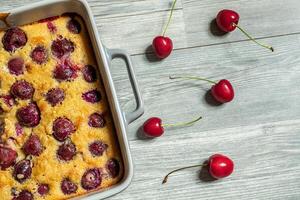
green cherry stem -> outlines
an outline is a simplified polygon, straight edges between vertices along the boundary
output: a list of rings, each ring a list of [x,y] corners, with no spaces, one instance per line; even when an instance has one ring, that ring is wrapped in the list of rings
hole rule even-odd
[[[162,182],[162,184],[164,184],[168,181],[168,177],[172,174],[178,171],[179,171],[192,168],[201,167],[209,165],[207,164],[199,164],[197,165],[196,165],[185,167],[180,168],[172,171],[167,174],[164,178]]]
[[[177,0],[174,0],[172,4],[171,11],[168,21],[163,32],[162,36],[165,36],[167,30],[171,21],[173,14],[173,13]]]
[[[252,41],[259,45],[272,51],[273,52],[274,52],[274,48],[271,46],[264,44],[263,44],[259,42],[254,38],[251,36],[243,29],[239,26],[237,24],[233,23],[234,27],[235,26],[244,34]]]
[[[217,82],[204,78],[192,76],[171,76],[170,74],[169,79],[188,79],[197,80],[206,81],[213,84],[217,84]]]
[[[201,116],[197,118],[192,120],[192,121],[180,123],[172,124],[162,124],[162,127],[173,127],[182,126],[186,126],[191,125],[195,123],[201,119],[202,119],[202,116]]]

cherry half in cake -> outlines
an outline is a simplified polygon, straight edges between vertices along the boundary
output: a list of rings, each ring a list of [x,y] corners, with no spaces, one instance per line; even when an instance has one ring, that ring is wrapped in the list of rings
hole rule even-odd
[[[9,95],[0,95],[0,99],[3,99],[4,102],[7,106],[12,107],[15,103],[15,101],[12,95],[8,94]]]
[[[19,57],[15,57],[15,58],[10,59],[7,65],[10,73],[14,75],[18,76],[24,73],[24,68],[25,68],[24,64],[24,60],[23,59]]]
[[[35,90],[32,85],[28,82],[24,80],[18,80],[11,86],[10,93],[16,98],[23,99],[21,100],[31,99],[33,96]]]
[[[52,34],[56,33],[57,29],[57,28],[53,23],[52,21],[48,21],[47,23],[47,27]]]
[[[87,102],[91,103],[95,103],[100,102],[102,98],[101,93],[97,90],[92,90],[87,92],[86,92],[82,94],[82,98]]]
[[[40,121],[40,113],[39,109],[36,104],[32,103],[30,103],[30,104],[17,110],[16,115],[17,118],[19,122],[22,126],[30,127],[34,127],[38,125]]]
[[[34,198],[32,193],[27,190],[22,190],[18,195],[13,198],[13,200],[33,200]]]
[[[15,131],[17,136],[21,136],[23,133],[23,128],[18,122],[16,123],[15,124]]]
[[[97,72],[95,68],[96,67],[94,67],[91,65],[86,65],[82,70],[83,76],[86,82],[87,81],[89,83],[91,83],[96,82],[97,78]]]
[[[62,181],[61,185],[61,189],[64,194],[68,195],[76,192],[78,188],[78,186],[68,178],[66,178]]]
[[[20,161],[14,166],[13,175],[15,179],[16,180],[20,183],[22,183],[26,181],[31,176],[32,172],[32,164],[30,160],[26,159]]]
[[[55,106],[60,103],[65,99],[65,94],[63,89],[58,88],[54,88],[50,90],[49,90],[47,94],[46,95],[46,100],[53,106]]]
[[[104,127],[106,122],[105,123],[105,119],[103,115],[104,114],[94,113],[90,115],[89,118],[88,125],[91,127],[98,128],[102,128]]]
[[[48,53],[45,47],[43,46],[39,46],[35,47],[31,53],[31,55],[30,55],[33,61],[37,63],[38,64],[42,64],[46,62],[48,58]]]
[[[53,72],[53,77],[59,81],[70,81],[77,77],[77,66],[73,65],[71,61],[69,59],[65,59],[57,65]]]
[[[108,160],[107,164],[106,165],[108,171],[110,175],[110,176],[114,178],[118,176],[120,172],[120,166],[119,161],[113,158],[113,159]]]
[[[43,151],[43,147],[39,138],[37,135],[31,135],[24,144],[22,148],[23,152],[27,155],[39,156],[42,152]]]
[[[86,171],[82,177],[81,182],[82,187],[86,190],[90,190],[95,189],[101,185],[102,180],[101,173],[100,169],[96,168],[92,169],[90,169]]]
[[[3,46],[5,50],[9,52],[13,52],[17,49],[22,47],[26,45],[27,41],[27,36],[25,32],[21,29],[17,27],[13,27],[15,28],[11,28],[6,31],[5,34],[2,39]]]
[[[65,117],[62,117],[58,118],[54,121],[52,131],[53,129],[53,134],[54,138],[58,140],[59,141],[65,141],[68,137],[68,136],[74,132],[75,132],[75,128],[74,124],[67,118]]]
[[[67,24],[67,28],[71,33],[75,34],[79,34],[81,31],[81,26],[79,22],[75,19],[70,19],[72,20],[69,20]]]
[[[89,145],[89,150],[93,156],[102,156],[104,152],[108,147],[108,145],[99,140],[95,141]]]
[[[62,144],[57,151],[57,155],[59,159],[65,161],[69,161],[73,159],[73,158],[76,154],[76,147],[74,143],[72,141],[68,140]]]
[[[17,156],[18,156],[16,151],[8,147],[0,146],[0,164],[1,170],[4,170],[8,168],[14,164],[16,160]]]
[[[55,40],[53,42],[51,46],[51,50],[53,55],[58,58],[62,58],[63,56],[68,55],[74,51],[75,50],[75,46],[73,42],[72,41],[62,37],[62,35]]]
[[[44,196],[48,194],[50,189],[48,184],[40,184],[38,187],[37,192],[40,194],[38,195]]]

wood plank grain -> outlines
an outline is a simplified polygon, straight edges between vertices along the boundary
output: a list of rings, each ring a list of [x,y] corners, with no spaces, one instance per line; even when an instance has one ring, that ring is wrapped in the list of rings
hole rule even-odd
[[[300,135],[298,134],[300,130],[299,120],[286,121],[270,123],[209,131],[200,131],[196,129],[175,136],[171,133],[167,134],[163,137],[156,140],[144,141],[139,140],[131,142],[132,151],[135,163],[135,177],[130,187],[124,192],[110,199],[141,199],[145,200],[162,199],[203,199],[207,200],[220,199],[230,200],[231,199],[298,199],[300,196],[300,184],[299,180],[300,176],[300,151],[298,147],[300,142]],[[187,165],[201,164],[208,157],[217,152],[222,153],[230,156],[235,162],[235,170],[232,176],[218,181],[210,181],[206,171],[202,169],[201,176],[198,169],[191,169],[175,174],[169,178],[169,182],[165,185],[161,185],[162,178],[171,170]]]
[[[171,7],[171,5],[173,1],[171,0],[142,0],[144,1],[136,0],[114,0],[110,1],[104,0],[88,0],[89,3],[92,8],[93,12],[94,15],[101,18],[109,18],[122,17],[130,15],[141,15],[154,12],[169,11]],[[181,0],[179,0],[176,4],[175,9],[177,10],[182,8]]]
[[[121,17],[131,15],[139,15],[147,13],[163,11],[168,11],[171,7],[172,0],[163,0],[165,1],[157,0],[142,0],[144,1],[136,0],[128,0],[124,1],[120,0],[109,0],[111,1],[103,0],[87,0],[91,8],[92,8],[93,14],[99,18],[108,18]],[[41,0],[1,0],[1,11],[8,10],[17,7],[25,5],[31,3],[38,2]],[[182,9],[181,0],[179,0],[176,5],[175,9]]]
[[[271,37],[288,34],[300,33],[300,17],[298,14],[300,11],[300,2],[296,0],[287,0],[287,2],[279,1],[261,0],[245,1],[247,0],[231,1],[217,0],[215,3],[208,0],[202,1],[184,0],[182,2],[183,10],[176,10],[175,15],[168,34],[173,39],[174,45],[174,49],[178,49],[226,43],[247,40],[249,40],[238,30],[230,34],[220,35],[217,28],[211,23],[220,9],[229,8],[237,10],[241,16],[240,25],[255,37],[260,38]],[[159,34],[164,23],[167,18],[168,12],[160,13],[148,13],[141,16],[129,16],[104,20],[100,18],[96,20],[99,27],[99,31],[103,36],[103,41],[109,46],[125,48],[132,54],[140,54],[144,53],[144,47],[150,43],[155,35]],[[275,17],[281,13],[288,13],[282,21],[282,17]],[[257,46],[253,42],[250,47],[258,50],[262,47]],[[268,43],[263,38],[261,43]],[[270,45],[274,46],[271,40]],[[182,35],[184,37],[177,37]],[[111,40],[117,40],[116,42]]]
[[[161,34],[166,22],[168,18],[169,12],[156,12],[143,15],[129,16],[124,17],[120,18],[108,19],[103,19],[96,17],[96,21],[99,26],[99,31],[102,40],[105,45],[110,48],[120,48],[125,49],[131,54],[143,54],[146,52],[150,52],[153,50],[151,48],[147,48],[152,44],[152,41],[156,36]],[[182,10],[176,10],[173,15],[173,22],[177,22],[171,24],[167,32],[168,35],[173,35],[172,39],[174,43],[174,48],[181,48],[186,46],[186,42],[184,26],[183,15]]]
[[[247,39],[241,32],[237,30],[234,32],[221,36],[220,35],[215,26],[211,26],[212,21],[220,10],[225,9],[232,9],[237,11],[240,15],[240,22],[239,24],[255,37],[260,38],[293,33],[300,33],[300,1],[296,0],[277,1],[265,0],[218,0],[213,1],[209,0],[198,1],[196,0],[184,0],[183,3],[185,22],[188,44],[188,46],[198,46],[228,42],[237,41]],[[256,48],[261,48],[257,46]]]
[[[274,43],[278,51],[271,53],[262,49],[251,48],[252,44],[247,41],[199,48],[176,50],[169,59],[159,62],[149,62],[145,55],[136,56],[132,57],[135,65],[135,70],[145,102],[146,113],[143,118],[131,126],[132,135],[128,136],[132,140],[138,139],[135,133],[146,118],[152,116],[159,116],[167,122],[186,121],[203,114],[203,120],[196,125],[191,127],[173,129],[167,132],[175,136],[191,130],[199,130],[203,131],[255,124],[284,120],[296,119],[300,118],[300,90],[298,86],[300,82],[299,58],[300,50],[300,35],[294,35],[267,39],[267,41]],[[177,74],[196,75],[217,80],[224,78],[229,79],[235,88],[236,94],[234,101],[224,105],[215,105],[211,98],[205,95],[211,86],[207,83],[182,80],[169,80],[169,74]],[[123,63],[116,61],[112,69],[121,102],[125,110],[132,110],[134,102],[127,77],[126,71]]]

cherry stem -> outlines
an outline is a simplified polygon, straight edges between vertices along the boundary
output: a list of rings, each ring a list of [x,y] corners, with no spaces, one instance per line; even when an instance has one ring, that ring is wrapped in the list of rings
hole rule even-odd
[[[162,184],[165,184],[167,181],[169,176],[174,173],[178,171],[179,171],[192,168],[199,167],[207,166],[207,164],[200,164],[196,165],[190,166],[180,168],[172,171],[167,174],[164,178],[162,182]]]
[[[182,126],[186,126],[191,125],[195,123],[201,119],[202,119],[202,116],[199,117],[191,121],[187,122],[172,124],[162,124],[162,127],[173,127]]]
[[[204,78],[192,76],[171,76],[170,74],[169,79],[185,79],[198,80],[205,81],[213,84],[217,84],[217,82]]]
[[[274,48],[271,46],[264,44],[263,44],[259,42],[254,38],[251,36],[243,29],[239,26],[237,24],[233,23],[234,27],[235,26],[244,34],[252,41],[259,45],[272,51],[273,52],[274,52]]]
[[[167,24],[164,30],[162,35],[165,36],[167,30],[171,21],[173,14],[173,13],[177,0],[174,0],[172,4],[171,11]]]

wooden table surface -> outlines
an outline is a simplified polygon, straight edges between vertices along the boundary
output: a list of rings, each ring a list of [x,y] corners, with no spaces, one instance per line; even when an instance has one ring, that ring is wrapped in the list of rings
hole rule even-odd
[[[174,51],[170,57],[162,61],[156,60],[149,46],[156,35],[160,34],[170,12],[171,0],[89,0],[104,44],[110,48],[122,48],[129,52],[133,61],[136,74],[145,104],[145,114],[129,126],[129,139],[135,166],[135,177],[127,190],[111,198],[113,200],[123,200],[140,199],[144,200],[233,199],[252,199],[256,200],[277,199],[300,199],[300,0],[178,0],[173,20],[167,33],[174,41]],[[235,172],[229,178],[210,182],[205,173],[201,173],[196,168],[180,172],[171,177],[167,185],[161,185],[162,179],[167,172],[181,166],[201,163],[211,155],[218,152],[228,155],[235,161]],[[210,86],[202,82],[169,80],[169,74],[197,75],[217,80],[225,78],[231,80],[237,93],[233,103],[219,106],[214,104],[206,93]],[[237,31],[224,35],[219,35],[212,22],[217,12],[225,8],[235,9],[241,15],[240,24],[262,42],[272,44],[275,49],[274,53],[262,48],[247,40],[241,32]],[[185,121],[200,115],[204,117],[201,122],[185,128],[168,129],[162,138],[150,140],[145,140],[138,135],[138,129],[149,116],[157,116],[163,118],[165,122]],[[120,60],[114,60],[112,70],[122,108],[126,111],[132,110],[135,104],[124,63]],[[39,0],[1,0],[1,11],[34,2]]]

